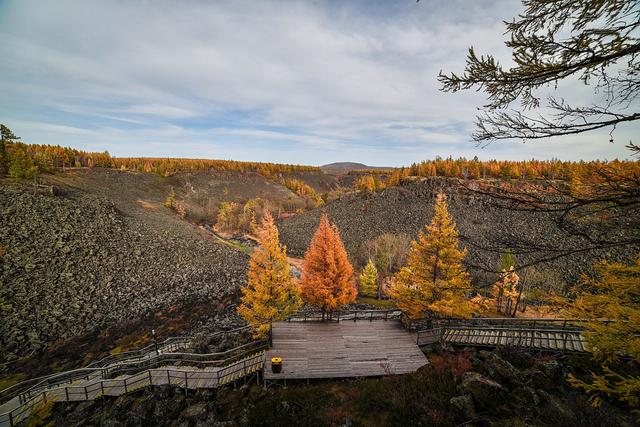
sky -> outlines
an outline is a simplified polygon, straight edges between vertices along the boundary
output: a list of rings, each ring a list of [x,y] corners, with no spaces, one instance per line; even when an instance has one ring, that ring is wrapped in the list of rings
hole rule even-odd
[[[504,45],[504,20],[512,20],[523,8],[518,0],[359,0],[295,1],[101,0],[0,0],[0,120],[26,142],[69,146],[92,151],[108,150],[112,155],[228,159],[318,165],[339,161],[355,161],[377,166],[398,166],[439,156],[510,159],[559,158],[564,160],[629,158],[625,145],[640,131],[640,123],[617,127],[614,143],[609,142],[609,128],[582,135],[530,142],[502,141],[480,148],[471,139],[477,108],[486,102],[484,94],[469,90],[454,94],[439,92],[438,71],[463,72],[467,48],[473,45],[480,53],[491,53],[507,65],[511,56]],[[571,81],[560,88],[568,100],[593,101],[593,89]]]

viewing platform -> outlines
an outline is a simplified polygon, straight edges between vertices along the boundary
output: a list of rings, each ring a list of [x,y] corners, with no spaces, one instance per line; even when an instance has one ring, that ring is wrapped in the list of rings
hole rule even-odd
[[[265,353],[264,384],[275,381],[320,379],[327,378],[370,377],[414,372],[429,362],[416,343],[416,334],[406,330],[399,320],[393,320],[363,320],[359,321],[347,320],[334,321],[278,322],[273,324],[272,335],[272,348]],[[282,372],[273,374],[270,360],[275,356],[283,359]]]

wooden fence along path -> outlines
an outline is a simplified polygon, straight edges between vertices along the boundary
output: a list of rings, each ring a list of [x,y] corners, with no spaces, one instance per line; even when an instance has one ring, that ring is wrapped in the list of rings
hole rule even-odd
[[[263,370],[265,341],[252,342],[221,353],[203,354],[166,352],[174,349],[188,347],[188,340],[180,339],[171,339],[158,344],[158,349],[153,345],[140,350],[107,357],[86,367],[23,382],[0,392],[3,402],[0,406],[0,426],[12,426],[26,419],[37,405],[47,401],[73,401],[92,400],[104,396],[116,396],[132,392],[146,386],[169,384],[187,389],[208,388],[216,388],[257,374]],[[247,328],[219,333],[214,335],[233,333]]]
[[[233,383],[238,380],[245,379],[252,374],[256,374],[263,370],[264,350],[225,366],[205,368],[166,366],[161,368],[149,369],[130,375],[124,375],[111,379],[91,379],[45,389],[21,405],[6,413],[1,415],[0,425],[12,426],[28,417],[34,407],[44,402],[51,401],[82,401],[93,400],[105,396],[118,396],[136,391],[147,386],[172,385],[187,389],[215,388]]]
[[[454,345],[491,347],[501,346],[525,348],[534,350],[572,352],[589,352],[580,324],[585,321],[568,319],[500,319],[483,319],[435,321],[433,327],[417,331],[416,343],[421,346],[442,342]]]
[[[428,362],[419,347],[439,342],[456,345],[493,347],[500,346],[525,348],[544,351],[585,352],[590,351],[582,334],[584,319],[527,319],[481,318],[464,320],[454,319],[429,320],[428,325],[410,330],[403,327],[399,310],[352,310],[335,312],[330,315],[316,311],[304,311],[273,325],[270,350],[267,341],[256,341],[221,353],[205,354],[178,352],[189,348],[189,339],[178,337],[135,351],[109,356],[84,368],[24,381],[0,392],[0,427],[11,426],[26,419],[35,407],[45,401],[76,401],[91,400],[104,396],[119,396],[145,387],[169,384],[187,389],[214,388],[242,380],[247,381],[262,375],[265,384],[296,379],[365,377],[413,372]],[[283,357],[282,373],[272,373],[271,357]],[[214,334],[236,333],[249,327]]]

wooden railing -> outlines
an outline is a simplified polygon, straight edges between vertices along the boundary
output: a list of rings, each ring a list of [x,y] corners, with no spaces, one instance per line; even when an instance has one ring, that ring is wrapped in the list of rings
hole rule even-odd
[[[476,319],[432,319],[430,328],[418,330],[416,334],[416,344],[420,346],[443,342],[468,346],[503,346],[567,352],[588,352],[586,341],[582,335],[583,325],[588,320],[578,319],[513,319],[491,318],[478,318]]]
[[[320,310],[306,310],[298,312],[287,318],[286,321],[291,322],[322,321],[337,321],[335,322],[351,320],[356,321],[361,320],[367,320],[371,321],[376,320],[383,320],[400,319],[402,311],[394,309],[386,310],[338,310],[330,312],[323,312]]]
[[[80,401],[93,400],[103,396],[117,396],[135,391],[146,386],[163,385],[174,385],[185,389],[210,388],[216,388],[237,381],[262,370],[264,362],[264,350],[234,362],[214,371],[203,370],[199,371],[183,369],[167,368],[157,368],[144,370],[125,378],[107,379],[99,379],[83,385],[66,385],[43,390],[11,411],[0,415],[0,425],[6,425],[13,426],[27,418],[33,409],[38,405],[48,401]]]
[[[104,367],[125,363],[132,363],[138,360],[156,356],[156,351],[161,354],[169,353],[178,354],[175,352],[189,347],[191,339],[187,337],[170,337],[163,341],[156,344],[152,344],[136,350],[114,354],[94,362],[85,367],[61,373],[52,374],[23,381],[0,391],[0,402],[4,402],[29,391],[37,393],[36,387],[43,386],[48,387],[53,385],[72,381],[75,379],[86,377],[98,371],[102,372]],[[218,337],[249,330],[249,326],[218,332],[211,335],[211,339]],[[229,352],[218,353],[225,354]]]
[[[176,363],[188,366],[194,366],[200,368],[221,366],[234,361],[250,352],[255,352],[267,346],[266,341],[256,341],[219,353],[200,354],[192,353],[161,353],[147,358],[120,362],[101,368],[83,368],[65,372],[48,377],[24,391],[17,396],[21,404],[44,390],[58,385],[67,383],[71,384],[75,381],[100,378],[105,379],[118,375],[135,373],[143,369]]]
[[[487,318],[479,317],[466,319],[454,318],[429,318],[414,320],[407,326],[415,330],[421,330],[444,327],[457,326],[483,326],[506,327],[527,327],[537,329],[549,328],[550,329],[567,329],[580,330],[584,329],[584,325],[589,322],[594,320],[586,319],[556,318]],[[602,319],[598,321],[608,324],[612,320]]]

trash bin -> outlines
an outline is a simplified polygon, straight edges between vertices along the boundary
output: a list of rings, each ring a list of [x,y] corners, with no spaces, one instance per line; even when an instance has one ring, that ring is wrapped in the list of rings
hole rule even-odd
[[[271,360],[272,373],[280,373],[282,370],[282,358],[278,357],[273,357]]]

